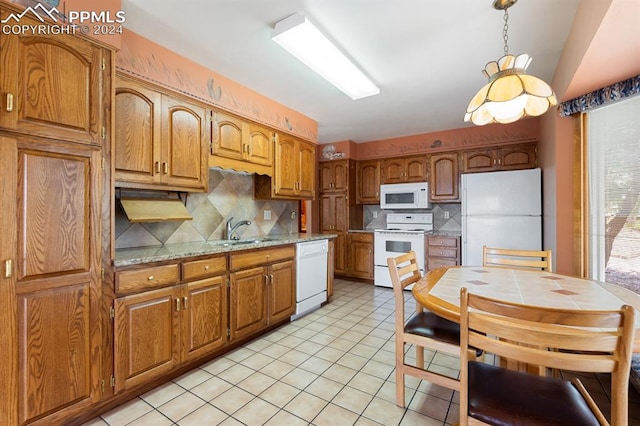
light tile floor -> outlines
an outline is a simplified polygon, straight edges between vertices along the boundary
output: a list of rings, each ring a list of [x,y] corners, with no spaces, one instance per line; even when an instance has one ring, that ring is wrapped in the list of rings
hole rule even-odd
[[[114,425],[290,425],[449,425],[458,421],[458,393],[411,377],[407,377],[406,408],[395,406],[394,351],[394,304],[392,290],[355,282],[336,280],[332,302],[316,311],[252,341],[244,346],[199,367],[86,423],[85,426]],[[609,404],[607,376],[589,375],[581,378],[605,412]],[[457,374],[457,359],[439,354],[424,354],[431,362],[431,369]],[[640,395],[630,386],[630,424],[640,424]]]

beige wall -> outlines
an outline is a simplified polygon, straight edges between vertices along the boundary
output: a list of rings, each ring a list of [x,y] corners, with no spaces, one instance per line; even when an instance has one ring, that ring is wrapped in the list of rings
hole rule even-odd
[[[565,101],[640,74],[640,0],[581,0],[552,83],[560,101]],[[558,273],[579,274],[574,251],[574,209],[573,204],[574,188],[573,184],[574,162],[572,146],[575,116],[562,118],[556,113],[547,113],[542,118],[540,124],[541,138],[540,142],[541,162],[544,178],[544,245],[554,250],[556,257],[555,264]]]

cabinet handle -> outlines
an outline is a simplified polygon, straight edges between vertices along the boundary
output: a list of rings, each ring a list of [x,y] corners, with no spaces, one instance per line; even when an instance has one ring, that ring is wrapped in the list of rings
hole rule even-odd
[[[155,169],[156,173],[160,173],[161,172],[160,167],[160,163],[161,162],[157,161],[155,163]]]
[[[204,268],[205,271],[208,271],[210,267],[209,265],[205,265]]]
[[[179,312],[181,310],[180,303],[180,298],[176,298],[175,301],[175,308],[176,312]]]
[[[149,275],[151,276],[148,276],[147,280],[149,281],[153,281],[155,279],[154,275]]]
[[[8,259],[6,260],[5,261],[5,268],[4,277],[7,278],[11,278],[13,273],[13,261],[12,259]]]
[[[274,277],[273,274],[270,274],[270,284],[273,284]]]
[[[168,174],[168,164],[167,162],[163,162],[163,170],[164,174]]]
[[[6,98],[6,111],[8,112],[12,112],[13,110],[13,94],[11,93],[7,93]]]
[[[269,276],[267,275],[264,276],[265,280],[265,285],[268,285],[269,284],[268,279],[269,281]]]
[[[186,297],[183,297],[183,306],[185,310],[188,309],[188,297],[184,296]]]

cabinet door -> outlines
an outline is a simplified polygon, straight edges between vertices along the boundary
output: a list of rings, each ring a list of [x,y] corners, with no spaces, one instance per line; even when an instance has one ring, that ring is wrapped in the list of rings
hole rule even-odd
[[[500,164],[502,170],[511,170],[535,168],[537,164],[536,154],[537,152],[536,144],[526,144],[524,145],[505,146],[501,148]]]
[[[349,275],[360,278],[373,279],[373,243],[365,241],[357,241],[350,239],[349,247],[350,255],[350,266]]]
[[[379,204],[380,198],[379,194],[380,180],[380,160],[374,160],[372,161],[364,161],[358,162],[357,167],[356,203],[361,204]]]
[[[295,307],[296,301],[294,279],[295,281],[294,268],[294,264],[292,260],[271,265],[269,269],[269,323],[275,323],[291,316],[295,311]]]
[[[100,280],[98,274],[100,262],[100,208],[99,189],[100,151],[86,145],[57,143],[29,137],[8,138],[0,136],[0,156],[2,211],[0,217],[4,233],[0,241],[0,258],[3,262],[3,272],[0,276],[0,317],[3,329],[0,350],[2,361],[0,369],[0,424],[25,424],[49,415],[53,419],[59,410],[72,413],[85,410],[100,397],[99,384],[101,372],[99,349],[101,338],[99,322]]]
[[[249,335],[261,329],[267,325],[266,299],[266,286],[267,274],[264,267],[258,267],[236,272],[230,274],[230,302],[229,306],[230,330],[230,339],[239,339]]]
[[[337,160],[335,161],[321,162],[319,164],[320,174],[319,172],[320,179],[320,183],[319,185],[320,191],[324,192],[345,191],[348,186],[348,160]]]
[[[252,163],[268,166],[272,166],[273,162],[273,144],[274,134],[271,130],[253,123],[248,123],[248,130],[247,153],[247,160]]]
[[[334,283],[335,267],[335,242],[333,238],[328,241],[327,275],[328,279],[327,286],[327,297],[331,298],[333,294]]]
[[[315,194],[316,158],[316,150],[315,145],[310,143],[299,141],[298,148],[298,161],[297,165],[298,169],[298,184],[297,195],[301,198],[314,198]]]
[[[30,134],[65,140],[101,145],[104,122],[101,100],[103,95],[101,88],[102,80],[103,50],[89,42],[69,34],[55,34],[55,36],[3,34],[0,38],[0,61],[2,68],[0,75],[0,87],[2,110],[0,117],[0,126]],[[20,25],[45,25],[27,17],[29,15],[21,17]],[[3,9],[0,13],[3,22],[9,16],[9,11]]]
[[[336,213],[335,212],[335,201],[334,203],[335,196],[332,194],[324,194],[324,193],[320,195],[320,231],[326,233],[330,233],[335,230],[336,225],[335,220]]]
[[[498,156],[497,150],[493,149],[489,149],[485,150],[476,150],[463,152],[462,159],[463,157],[463,172],[484,172],[497,170],[498,166],[497,156]]]
[[[274,193],[277,195],[284,195],[295,196],[298,183],[298,168],[297,164],[300,160],[298,152],[298,145],[295,139],[286,135],[279,135],[276,145],[275,155],[276,169],[274,173],[275,183]]]
[[[453,201],[459,199],[459,178],[458,157],[458,153],[448,153],[446,154],[435,154],[431,156],[431,191],[430,201]]]
[[[405,175],[405,182],[423,182],[427,180],[426,160],[426,156],[419,156],[413,157],[406,158]]]
[[[205,140],[205,108],[169,97],[163,95],[162,140],[162,181],[168,185],[204,190],[208,187],[207,150],[209,145]]]
[[[218,112],[214,112],[213,141],[211,154],[222,157],[240,160],[244,159],[244,153],[246,149],[245,142],[243,135],[243,126],[244,122],[240,119],[234,116]]]
[[[335,241],[335,257],[334,270],[335,274],[341,275],[345,275],[348,273],[347,244],[347,234],[341,232],[337,234]]]
[[[221,347],[226,343],[227,317],[227,301],[226,276],[218,276],[189,283],[185,285],[182,302],[182,313],[183,349],[182,362],[187,361],[210,354],[216,349]]]
[[[115,386],[114,392],[118,392],[146,382],[169,371],[179,364],[180,359],[179,330],[179,321],[180,293],[176,286],[150,291],[115,299],[114,305],[115,310],[114,329],[114,364]]]
[[[321,192],[333,192],[334,176],[334,164],[330,162],[319,162],[319,188]]]
[[[159,183],[161,178],[161,155],[160,151],[161,133],[161,97],[159,93],[145,88],[138,84],[122,79],[118,79],[115,94],[115,135],[116,147],[114,151],[115,171],[115,181],[120,182],[128,182],[148,184]]]
[[[406,163],[404,159],[400,158],[389,159],[383,160],[381,166],[382,169],[381,174],[381,179],[383,184],[401,183],[405,181]]]

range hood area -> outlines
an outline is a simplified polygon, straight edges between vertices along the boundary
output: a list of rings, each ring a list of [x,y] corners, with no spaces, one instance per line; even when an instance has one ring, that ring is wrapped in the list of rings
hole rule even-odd
[[[122,209],[130,222],[156,222],[177,221],[192,220],[192,217],[186,208],[186,192],[184,202],[179,193],[174,193],[177,197],[170,197],[171,193],[166,197],[160,198],[156,193],[145,196],[134,196],[121,194],[119,201]]]

